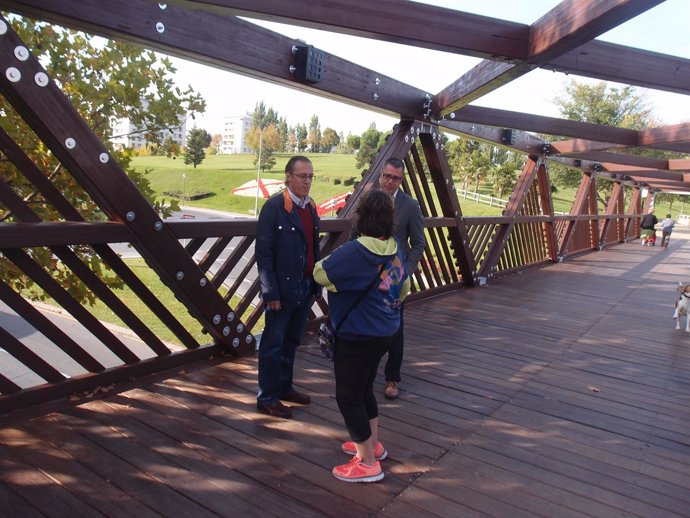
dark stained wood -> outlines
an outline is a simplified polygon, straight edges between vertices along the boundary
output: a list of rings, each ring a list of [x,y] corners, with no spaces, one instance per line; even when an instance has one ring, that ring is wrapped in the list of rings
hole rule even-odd
[[[30,418],[10,414],[0,418],[0,504],[14,516],[121,516],[124,511],[143,516],[319,516],[354,517],[377,516],[506,517],[687,517],[690,506],[690,335],[675,329],[671,316],[678,282],[687,280],[685,266],[690,259],[690,230],[676,227],[669,250],[642,247],[636,242],[500,279],[484,287],[450,293],[406,306],[406,349],[401,398],[393,402],[381,398],[382,378],[376,384],[380,415],[380,436],[391,456],[382,463],[387,476],[380,484],[344,484],[330,476],[331,466],[348,459],[338,450],[346,435],[334,398],[332,364],[321,357],[311,334],[297,355],[296,384],[312,396],[312,405],[295,408],[294,420],[277,420],[255,413],[256,359],[249,357],[199,370],[179,370],[176,376],[73,407]]]

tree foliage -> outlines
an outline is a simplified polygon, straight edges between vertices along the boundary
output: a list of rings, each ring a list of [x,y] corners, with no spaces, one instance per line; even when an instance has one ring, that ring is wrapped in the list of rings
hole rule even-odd
[[[554,101],[562,116],[566,119],[637,130],[648,128],[657,124],[651,108],[641,94],[633,87],[627,86],[620,88],[609,87],[604,81],[593,85],[582,83],[572,80],[565,84],[563,93],[557,96]],[[559,164],[551,163],[550,170],[553,184],[560,188],[573,188],[578,187],[583,177],[580,171],[567,168]],[[598,182],[597,191],[601,203],[605,205],[610,197],[613,182]],[[551,137],[546,136],[547,139],[555,140]]]
[[[179,126],[179,119],[189,112],[201,112],[206,108],[203,99],[190,88],[182,91],[173,84],[172,75],[176,71],[169,60],[158,58],[154,53],[129,44],[106,40],[17,16],[7,17],[15,31],[46,69],[48,74],[64,92],[92,130],[102,141],[156,211],[166,215],[179,208],[176,201],[156,200],[146,176],[148,171],[140,172],[130,168],[131,150],[116,150],[108,140],[111,136],[110,120],[127,117],[137,126],[144,129],[154,140],[161,129]],[[4,98],[0,97],[1,126],[87,221],[101,220],[106,217],[85,191],[61,165]],[[34,193],[34,189],[7,159],[0,154],[0,175],[15,191],[19,197],[30,200],[32,210],[43,220],[54,220],[62,218],[53,206]],[[96,298],[69,270],[56,263],[50,249],[38,248],[28,251],[38,263],[52,270],[55,279],[79,301],[92,304]],[[33,300],[44,299],[46,295],[8,261],[0,260],[0,275],[16,289]],[[98,257],[87,247],[75,247],[75,252],[112,288],[123,284],[117,277],[107,275]],[[0,215],[2,221],[20,221],[9,211]]]
[[[275,166],[276,161],[274,154],[282,148],[282,141],[278,129],[272,124],[261,130],[255,126],[250,130],[247,136],[247,145],[255,151],[254,165],[258,168],[260,159],[260,170],[263,172],[270,170]]]
[[[319,119],[317,115],[313,115],[310,121],[307,140],[310,148],[311,152],[316,153],[321,151],[322,143],[322,136],[321,132]]]
[[[193,128],[189,133],[187,139],[187,144],[183,155],[185,164],[192,164],[194,168],[201,164],[206,157],[206,149],[211,145],[212,137],[210,133],[200,128]]]
[[[323,134],[321,140],[321,144],[322,150],[326,152],[330,152],[339,145],[340,141],[340,137],[334,129],[328,127],[324,129]]]
[[[369,167],[379,148],[379,141],[382,135],[382,133],[377,130],[375,123],[372,123],[366,131],[360,136],[360,145],[356,155],[356,167],[359,168]]]

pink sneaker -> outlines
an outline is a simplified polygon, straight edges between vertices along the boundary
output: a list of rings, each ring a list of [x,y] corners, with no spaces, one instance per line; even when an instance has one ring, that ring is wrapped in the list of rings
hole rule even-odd
[[[351,455],[356,456],[357,454],[355,443],[351,441],[347,441],[342,444],[341,448],[344,453]],[[376,460],[383,460],[387,458],[387,452],[381,443],[382,442],[378,442],[374,453]]]
[[[355,456],[348,463],[337,466],[333,468],[332,473],[334,477],[342,481],[349,482],[374,482],[382,480],[385,477],[380,465],[380,462],[376,461],[374,465],[370,466],[365,465],[360,458]]]

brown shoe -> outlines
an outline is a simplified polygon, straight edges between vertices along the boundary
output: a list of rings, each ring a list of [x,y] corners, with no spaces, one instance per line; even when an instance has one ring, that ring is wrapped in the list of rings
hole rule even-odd
[[[302,405],[306,405],[310,403],[310,396],[306,394],[299,392],[293,388],[288,393],[284,395],[279,397],[280,400],[294,403]]]
[[[289,406],[284,405],[279,401],[275,401],[277,402],[271,403],[257,402],[257,412],[267,414],[272,416],[281,418],[288,419],[292,418],[292,412]]]
[[[393,381],[387,381],[384,391],[384,396],[388,399],[395,399],[399,397],[400,391],[397,382]]]

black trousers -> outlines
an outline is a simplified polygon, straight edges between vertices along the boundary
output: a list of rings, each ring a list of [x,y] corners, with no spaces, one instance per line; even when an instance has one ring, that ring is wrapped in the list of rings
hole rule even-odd
[[[394,337],[373,337],[360,341],[348,341],[337,339],[334,360],[334,364],[336,387],[336,400],[352,442],[362,443],[371,437],[371,431],[369,420],[378,417],[378,409],[373,387],[374,382],[381,359],[389,348],[393,338]]]

